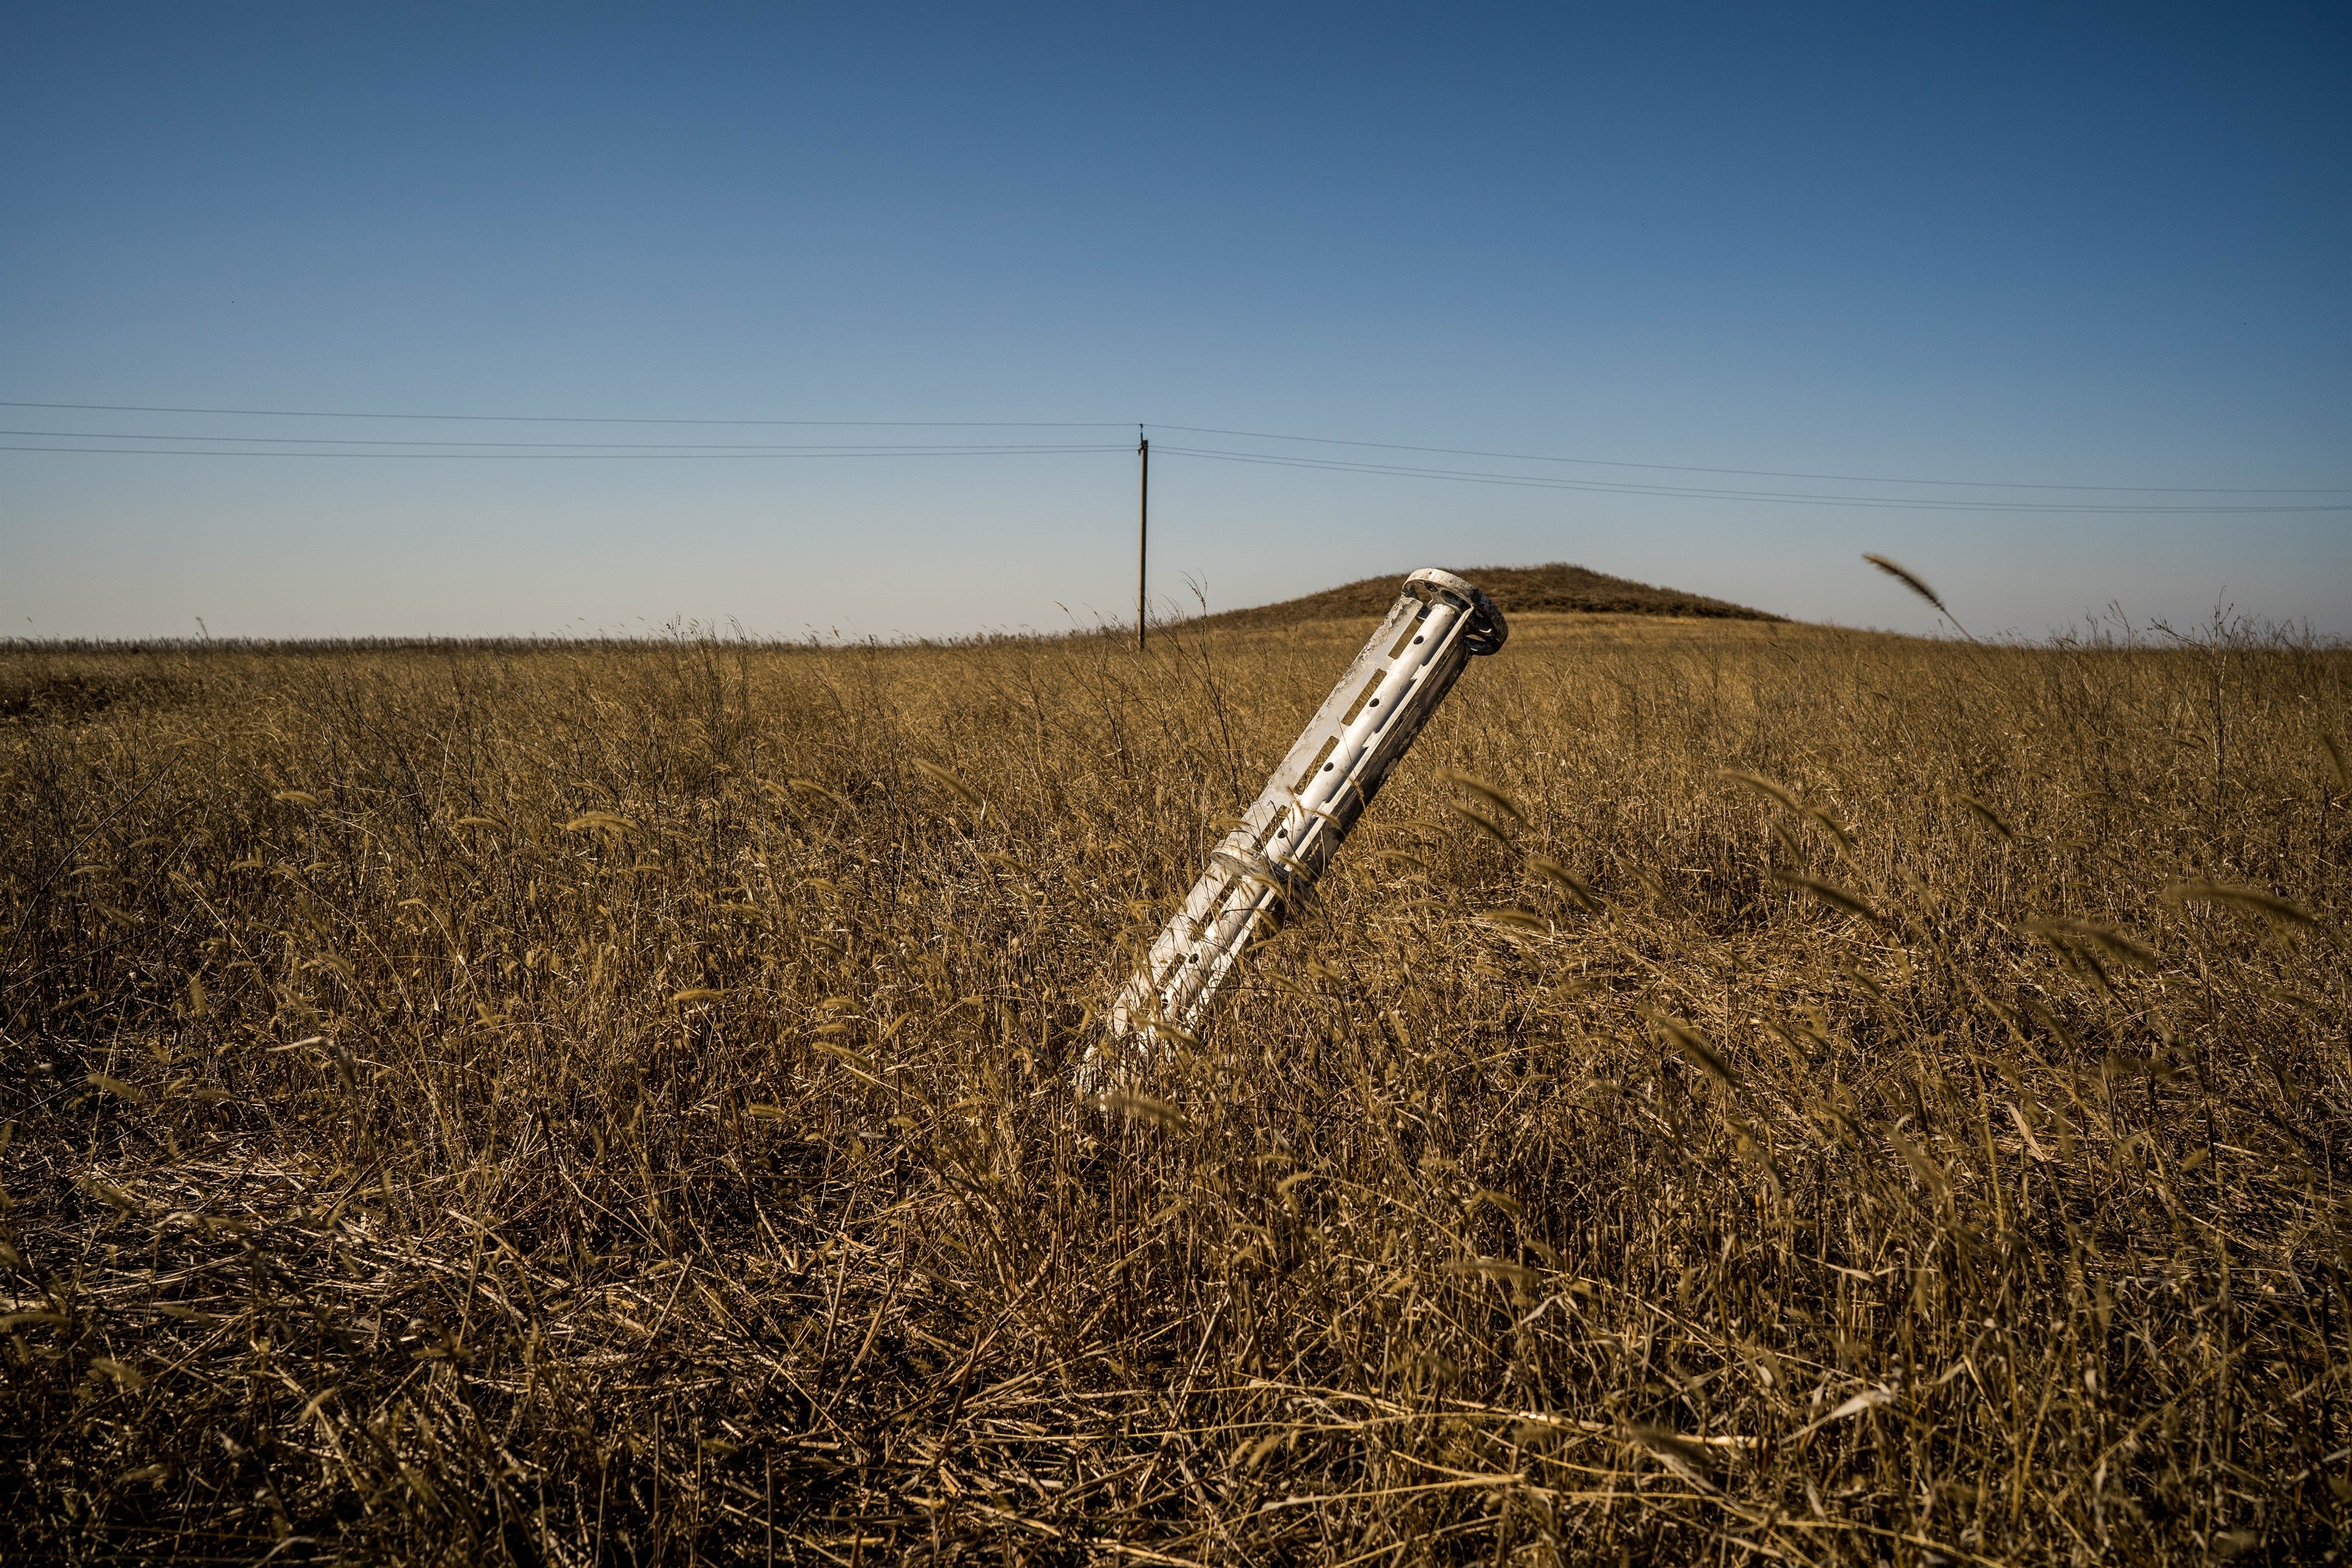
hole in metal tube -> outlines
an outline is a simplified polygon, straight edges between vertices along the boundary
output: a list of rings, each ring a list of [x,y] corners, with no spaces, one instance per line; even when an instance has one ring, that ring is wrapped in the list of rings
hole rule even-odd
[[[1376,673],[1359,693],[1339,721],[1343,727],[1353,723],[1357,716],[1385,677],[1384,673]]]
[[[1326,739],[1307,769],[1291,787],[1291,792],[1295,794],[1302,790],[1321,768],[1320,765],[1332,754],[1339,743],[1339,737],[1335,734]]]

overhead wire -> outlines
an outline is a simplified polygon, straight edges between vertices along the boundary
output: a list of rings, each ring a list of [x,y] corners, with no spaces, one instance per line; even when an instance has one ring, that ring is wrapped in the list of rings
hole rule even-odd
[[[36,452],[109,455],[134,455],[218,458],[386,461],[710,461],[828,458],[864,458],[876,459],[1013,455],[1039,455],[1133,451],[1127,444],[1024,446],[1013,445],[870,450],[618,451],[592,449],[563,451],[266,451],[179,447],[75,446],[0,443],[0,451]]]
[[[183,405],[140,405],[0,400],[0,407],[74,411],[172,413],[231,416],[359,420],[394,420],[468,423],[556,423],[713,426],[798,426],[856,428],[1129,428],[1134,421],[821,420],[803,419],[645,417],[260,409]]]
[[[876,443],[565,442],[79,431],[0,430],[19,442],[0,444],[0,451],[204,456],[564,460],[1029,455],[1132,450],[1124,442]],[[1996,513],[2175,513],[2189,515],[2336,512],[2351,509],[2346,503],[2171,504],[1936,498],[1914,496],[1864,496],[1559,476],[1312,456],[1302,454],[1167,445],[1163,454],[1215,461],[1507,486],[1751,503]],[[1264,441],[1649,472],[1809,480],[1830,483],[2116,496],[2352,497],[2352,487],[2122,486],[1915,477],[1655,463],[1440,446],[1181,424],[1155,424],[1149,429]],[[246,408],[0,400],[0,408],[253,418],[621,426],[874,429],[1124,430],[1128,421],[883,421],[611,416]],[[32,444],[31,441],[106,444],[72,445]],[[291,445],[335,450],[285,451]]]
[[[491,449],[490,455],[513,450],[513,455],[578,453],[779,454],[805,455],[913,454],[1017,451],[1031,452],[1131,450],[1125,443],[1009,444],[881,443],[767,444],[473,441],[447,438],[418,439],[343,436],[295,437],[261,435],[99,432],[0,428],[0,436],[101,441],[154,440],[223,444]]]
[[[1354,439],[1291,434],[1227,428],[1155,423],[1155,429],[1265,440],[1530,462],[1756,477],[1796,478],[1823,481],[2000,489],[2039,489],[2117,493],[2238,494],[2352,494],[2352,487],[2294,487],[2097,485],[1989,480],[1969,480],[1856,475],[1641,462],[1435,446]]]
[[[1968,512],[2052,514],[2151,514],[2223,515],[2352,511],[2352,502],[2320,505],[2190,506],[1941,500],[1898,497],[1863,497],[1652,485],[1374,464],[1160,444],[1154,453],[1236,463],[1580,492],[1816,506]]]

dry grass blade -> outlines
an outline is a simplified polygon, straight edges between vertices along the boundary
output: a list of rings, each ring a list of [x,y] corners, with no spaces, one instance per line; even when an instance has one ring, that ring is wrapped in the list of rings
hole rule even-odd
[[[96,1356],[89,1363],[89,1370],[110,1379],[124,1393],[136,1393],[145,1385],[146,1377],[130,1364],[110,1356]]]
[[[2283,924],[2310,928],[2317,924],[2314,916],[2295,904],[2259,888],[2243,885],[2190,880],[2166,887],[2163,896],[2176,903],[2198,902],[2213,904],[2245,913],[2254,914]]]
[[[92,1072],[85,1077],[86,1082],[102,1092],[126,1100],[135,1104],[147,1104],[151,1098],[144,1090],[104,1073]]]
[[[911,758],[912,766],[933,783],[964,803],[977,808],[983,804],[982,797],[959,774],[950,768],[921,758]]]
[[[1942,600],[1926,581],[1896,562],[1881,554],[1865,553],[1862,559],[1884,573],[1895,579],[1915,594],[1938,611],[1948,615],[1948,612]]]
[[[1542,856],[1530,856],[1528,862],[1530,868],[1562,890],[1578,907],[1588,913],[1599,913],[1604,906],[1604,902],[1586,882],[1573,874],[1557,862]]]
[[[1889,1145],[1927,1187],[1939,1197],[1948,1197],[1953,1188],[1948,1176],[1920,1145],[1904,1133],[1900,1127],[1891,1126],[1885,1132]]]
[[[1457,801],[1446,801],[1446,809],[1499,844],[1508,847],[1512,841],[1510,833],[1503,824],[1475,807]]]
[[[1843,852],[1851,852],[1854,841],[1846,828],[1825,810],[1803,802],[1783,787],[1759,775],[1748,771],[1727,768],[1720,770],[1720,775],[1741,784],[1782,806],[1792,813],[1808,819],[1822,829]]]
[[[2021,930],[2056,946],[2088,946],[2114,959],[2144,970],[2154,970],[2158,966],[2157,955],[2144,944],[2117,930],[2088,921],[2068,917],[2042,917],[2025,922]]]
[[[1863,559],[1885,574],[1894,578],[1916,596],[1933,607],[1966,636],[1967,632],[1935,591],[1922,579],[1888,557],[1880,554],[1865,552]]]
[[[1438,1264],[1435,1271],[1444,1276],[1486,1280],[1524,1289],[1541,1281],[1540,1270],[1500,1258],[1482,1257],[1469,1260],[1453,1260]]]
[[[1954,797],[1969,813],[2005,841],[2013,841],[2015,835],[2008,821],[1990,805],[1973,795],[1958,794]]]
[[[1799,1437],[1808,1436],[1824,1427],[1847,1419],[1892,1402],[1898,1396],[1896,1390],[1890,1387],[1882,1386],[1865,1389],[1845,1399],[1827,1413],[1800,1430]]]
[[[1720,776],[1738,783],[1777,803],[1793,813],[1802,813],[1806,808],[1791,792],[1777,783],[1759,774],[1744,770],[1725,768],[1719,770]]]
[[[1520,906],[1504,905],[1485,908],[1478,913],[1478,920],[1510,936],[1525,936],[1547,934],[1551,929],[1548,921],[1535,912]]]
[[[1192,1132],[1192,1124],[1178,1108],[1165,1101],[1138,1092],[1123,1090],[1111,1090],[1094,1096],[1090,1103],[1097,1109],[1107,1113],[1142,1123],[1179,1134]]]
[[[1670,1428],[1636,1422],[1626,1428],[1630,1436],[1661,1458],[1667,1458],[1689,1479],[1701,1485],[1709,1485],[1712,1473],[1721,1458],[1701,1444]]]
[[[1729,1064],[1694,1026],[1682,1019],[1662,1015],[1653,1020],[1663,1036],[1681,1053],[1709,1074],[1731,1088],[1739,1088],[1740,1079]]]
[[[1807,806],[1806,813],[1834,842],[1842,852],[1851,853],[1855,846],[1855,841],[1848,829],[1827,811],[1818,807]]]
[[[1841,910],[1877,924],[1886,924],[1887,916],[1873,905],[1861,894],[1834,883],[1800,873],[1776,870],[1772,874],[1775,881],[1784,885],[1805,892]]]
[[[1451,768],[1439,770],[1438,777],[1445,782],[1472,794],[1486,803],[1495,811],[1508,819],[1514,826],[1523,825],[1526,820],[1525,812],[1509,795],[1495,785],[1465,772]]]
[[[845,796],[811,779],[801,777],[794,777],[786,781],[791,791],[808,797],[826,800],[840,807],[850,808],[853,802]]]

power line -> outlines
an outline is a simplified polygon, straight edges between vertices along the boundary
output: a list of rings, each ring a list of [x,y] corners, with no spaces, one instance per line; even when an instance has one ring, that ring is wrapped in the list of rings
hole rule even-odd
[[[749,426],[799,426],[856,428],[1127,428],[1133,421],[1017,421],[822,420],[587,416],[257,409],[171,405],[132,405],[0,400],[0,407],[79,411],[157,413],[211,415],[356,420],[399,420],[467,423],[492,423]]]
[[[2352,503],[2320,505],[2200,506],[2105,505],[2056,502],[1944,501],[1898,497],[1855,497],[1617,483],[1473,471],[1403,466],[1162,445],[1160,453],[1204,459],[1329,471],[1594,493],[1818,506],[1969,512],[2042,514],[2147,514],[2224,515],[2283,513],[2330,513],[2352,510]]]
[[[1533,462],[1745,476],[1782,477],[1843,482],[2002,489],[2036,489],[2122,493],[2224,494],[2352,494],[2352,487],[2299,487],[2295,488],[2116,486],[1917,478],[1649,463],[1432,446],[1353,439],[1320,437],[1214,427],[1156,424],[1156,428],[1196,434],[1223,434],[1246,438]]]
[[[831,455],[956,453],[1013,450],[1034,452],[1128,450],[1122,443],[953,444],[942,443],[898,444],[770,444],[473,441],[451,439],[426,440],[349,437],[301,437],[9,429],[0,429],[0,436],[106,441],[152,440],[224,444],[439,448],[532,449],[514,451],[515,455],[580,453],[674,453],[694,455],[770,454]]]
[[[1052,455],[1129,451],[1124,443],[773,444],[480,442],[370,438],[183,435],[0,429],[0,435],[91,442],[165,441],[202,445],[147,446],[0,443],[0,451],[80,455],[361,461],[712,461],[819,458],[925,458],[997,455]],[[2013,514],[2236,515],[2333,513],[2352,510],[2352,505],[2177,505],[1927,499],[1915,497],[1835,495],[1583,479],[1163,445],[1162,454],[1216,461],[1373,476],[1599,494],[1804,506]]]
[[[263,451],[176,447],[79,446],[0,444],[0,451],[57,453],[89,455],[167,455],[184,457],[302,460],[409,461],[711,461],[824,458],[903,458],[1060,455],[1132,451],[1126,444],[1023,446],[1015,445],[862,450],[644,451],[573,450],[570,451]]]
[[[1645,471],[1918,486],[2123,495],[2235,496],[2352,496],[2352,487],[2303,487],[2136,486],[1969,480],[1740,468],[1457,448],[1215,427],[1162,424],[1161,430],[1238,436],[1245,439]],[[1127,421],[880,421],[553,415],[151,405],[0,400],[0,408],[168,413],[211,416],[498,423],[869,429],[1125,429]],[[957,446],[870,444],[802,447],[645,443],[398,442],[378,439],[22,432],[58,439],[239,444],[540,449],[445,455],[580,456],[796,455],[961,455],[968,453],[1124,450],[1120,445]],[[1597,480],[1588,483],[1467,471],[1332,462],[1319,465],[1349,471],[1631,494],[1664,494],[1822,505],[1908,506],[1923,509],[2252,512],[2344,509],[2339,506],[2181,507],[2049,506],[2022,502],[1975,504],[1739,491]],[[1169,453],[1291,466],[1318,466],[1317,459],[1164,446]],[[135,455],[163,455],[176,448],[8,446],[0,450],[37,451],[105,450]]]

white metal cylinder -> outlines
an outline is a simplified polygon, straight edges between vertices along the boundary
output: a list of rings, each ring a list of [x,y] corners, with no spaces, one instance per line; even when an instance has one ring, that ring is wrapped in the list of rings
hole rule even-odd
[[[1148,1061],[1156,1047],[1191,1036],[1248,944],[1300,905],[1339,846],[1472,656],[1496,652],[1508,635],[1505,619],[1482,591],[1454,574],[1426,568],[1407,578],[1398,599],[1234,831],[1212,852],[1211,863],[1113,1003],[1105,1039],[1088,1050],[1077,1071],[1081,1089],[1094,1089]]]

